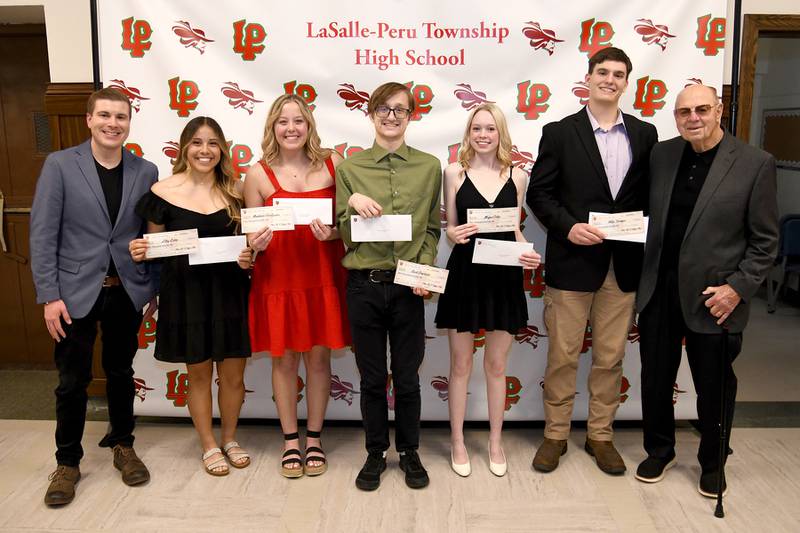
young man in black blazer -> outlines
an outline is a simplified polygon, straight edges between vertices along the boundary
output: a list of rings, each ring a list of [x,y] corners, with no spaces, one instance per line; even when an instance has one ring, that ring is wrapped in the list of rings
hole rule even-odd
[[[559,457],[566,452],[576,386],[576,374],[587,321],[592,325],[592,365],[588,380],[589,398],[586,451],[595,457],[599,468],[609,474],[623,474],[626,466],[612,443],[612,425],[619,402],[625,344],[633,319],[635,294],[641,270],[643,246],[635,243],[605,240],[603,232],[587,223],[589,212],[619,213],[646,209],[649,152],[658,139],[655,127],[620,111],[619,101],[627,86],[632,64],[627,55],[618,48],[605,48],[591,57],[585,80],[590,89],[589,104],[576,113],[544,127],[526,199],[533,212],[547,230],[544,316],[549,338],[548,357],[543,396],[546,424],[543,443],[537,451],[532,465],[537,471],[550,472],[558,466]]]

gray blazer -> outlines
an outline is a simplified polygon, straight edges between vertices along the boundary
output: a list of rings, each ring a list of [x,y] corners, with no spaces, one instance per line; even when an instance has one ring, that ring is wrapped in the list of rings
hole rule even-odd
[[[52,153],[47,157],[38,180],[31,213],[30,241],[31,265],[38,303],[63,299],[72,318],[82,318],[88,314],[99,294],[112,256],[123,286],[138,311],[155,295],[154,281],[150,274],[151,266],[146,262],[134,263],[128,249],[129,241],[142,235],[147,225],[133,210],[137,202],[157,180],[158,171],[155,165],[123,149],[123,181],[121,205],[116,222],[112,228],[105,198],[90,147],[90,140],[80,145]]]
[[[726,321],[732,333],[741,332],[747,323],[751,299],[762,283],[775,258],[778,239],[778,226],[775,160],[770,154],[750,146],[725,132],[690,219],[681,247],[678,269],[680,303],[684,319],[689,329],[698,333],[719,333],[720,328],[704,304],[707,296],[700,294],[708,286],[717,286],[728,283],[743,299]],[[637,308],[640,312],[651,299],[656,286],[667,217],[674,183],[686,141],[677,137],[654,145],[650,160],[650,219],[645,251],[642,275],[637,295]]]

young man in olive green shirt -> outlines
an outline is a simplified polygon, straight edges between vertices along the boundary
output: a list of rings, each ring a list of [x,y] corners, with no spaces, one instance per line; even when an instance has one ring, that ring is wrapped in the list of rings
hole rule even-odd
[[[440,228],[441,167],[438,158],[407,146],[404,137],[415,103],[408,87],[398,83],[386,83],[376,89],[369,100],[368,113],[375,129],[375,141],[372,147],[350,157],[336,168],[336,215],[341,238],[348,249],[342,264],[348,269],[347,302],[353,340],[353,349],[360,374],[362,417],[366,435],[367,460],[356,478],[356,486],[363,490],[376,490],[380,483],[380,475],[386,468],[386,451],[389,447],[388,403],[386,389],[388,378],[386,347],[388,335],[391,355],[391,372],[395,398],[396,444],[407,485],[413,489],[428,486],[428,476],[417,454],[421,403],[418,370],[424,357],[425,325],[423,298],[428,292],[420,287],[412,289],[392,283],[398,259],[433,265],[436,259]],[[411,214],[412,240],[400,242],[353,242],[351,236],[351,215],[369,218],[391,214]]]

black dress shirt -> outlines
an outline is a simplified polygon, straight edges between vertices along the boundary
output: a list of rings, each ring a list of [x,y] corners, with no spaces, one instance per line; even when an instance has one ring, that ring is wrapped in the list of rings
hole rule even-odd
[[[123,174],[123,166],[122,161],[114,168],[108,169],[103,166],[95,159],[95,164],[105,198],[110,220],[113,228],[119,213],[122,196]],[[112,258],[110,258],[107,276],[117,276],[117,271]]]
[[[718,150],[719,144],[704,152],[696,153],[690,143],[686,143],[677,172],[668,212],[661,258],[661,272],[669,271],[677,273],[681,244],[684,237],[695,205]]]

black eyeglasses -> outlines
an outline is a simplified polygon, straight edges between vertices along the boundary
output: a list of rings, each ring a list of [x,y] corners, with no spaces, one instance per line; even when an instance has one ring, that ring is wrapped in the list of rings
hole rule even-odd
[[[674,115],[682,119],[686,119],[690,117],[693,111],[698,117],[705,117],[709,115],[716,106],[716,105],[705,104],[692,108],[686,107],[682,108],[678,108],[674,110]]]
[[[375,108],[375,114],[380,118],[387,118],[391,112],[393,113],[396,119],[403,119],[409,117],[410,110],[406,108],[399,107],[395,108],[391,108],[387,106],[379,106]]]

